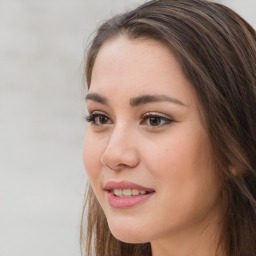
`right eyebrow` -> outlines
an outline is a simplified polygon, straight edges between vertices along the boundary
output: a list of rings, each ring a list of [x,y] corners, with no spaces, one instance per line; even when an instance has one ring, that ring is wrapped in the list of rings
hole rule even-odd
[[[104,105],[109,105],[108,102],[107,98],[96,93],[88,93],[86,97],[86,100],[90,100],[100,103]]]
[[[176,98],[171,97],[164,95],[144,95],[130,99],[130,104],[133,108],[134,107],[141,105],[150,103],[157,102],[165,101],[173,103],[178,104],[182,106],[186,106],[185,104]]]

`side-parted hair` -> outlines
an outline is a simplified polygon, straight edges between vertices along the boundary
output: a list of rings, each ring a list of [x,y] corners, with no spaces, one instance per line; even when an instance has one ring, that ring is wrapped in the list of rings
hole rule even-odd
[[[203,124],[208,136],[216,171],[223,181],[222,199],[223,203],[223,225],[220,236],[222,244],[226,251],[226,256],[256,256],[256,114],[256,32],[245,20],[229,8],[217,3],[203,0],[155,0],[146,3],[133,10],[114,17],[104,23],[98,30],[91,44],[87,54],[86,73],[87,84],[90,88],[92,72],[95,60],[101,47],[108,39],[122,35],[130,39],[154,39],[166,45],[175,55],[183,70],[184,74],[193,86],[199,103]],[[81,248],[86,256],[151,256],[151,248],[149,243],[141,244],[128,244],[115,239],[109,230],[106,218],[89,184],[81,224]]]

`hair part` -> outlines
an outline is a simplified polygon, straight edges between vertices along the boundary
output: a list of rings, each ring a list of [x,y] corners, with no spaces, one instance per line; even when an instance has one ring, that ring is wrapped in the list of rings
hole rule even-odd
[[[202,0],[158,0],[145,3],[136,9],[114,17],[103,24],[98,30],[88,51],[86,67],[86,75],[88,87],[90,87],[92,72],[95,60],[101,47],[108,39],[122,35],[126,36],[130,39],[148,38],[160,41],[176,55],[185,75],[194,87],[200,107],[203,123],[210,142],[215,167],[224,183],[223,188],[224,220],[220,238],[228,256],[254,256],[256,251],[256,122],[255,118],[256,100],[256,32],[247,22],[232,10],[220,4]],[[89,187],[83,214],[87,214],[87,234],[85,238],[82,221],[81,236],[81,244],[86,243],[85,250],[87,255],[105,256],[113,255],[132,256],[151,255],[150,244],[126,244],[115,239],[109,230],[105,216],[94,195],[93,190]]]

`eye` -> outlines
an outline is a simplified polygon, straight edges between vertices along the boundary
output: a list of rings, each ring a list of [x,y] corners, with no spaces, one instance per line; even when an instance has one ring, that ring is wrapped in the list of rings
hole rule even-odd
[[[91,114],[85,118],[87,122],[89,122],[96,126],[101,126],[112,123],[110,119],[107,115],[100,113],[93,113]]]
[[[141,124],[156,128],[159,127],[161,127],[170,123],[174,121],[172,119],[165,116],[164,116],[157,114],[151,113],[147,113],[143,115]]]

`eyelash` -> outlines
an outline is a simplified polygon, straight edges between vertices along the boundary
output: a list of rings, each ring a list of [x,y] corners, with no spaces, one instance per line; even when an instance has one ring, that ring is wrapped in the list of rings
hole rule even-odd
[[[96,118],[100,117],[98,118],[104,117],[102,118],[107,118],[109,122],[110,118],[108,116],[102,113],[94,113],[90,114],[91,115],[85,117],[85,120],[90,123],[91,123],[95,126],[101,126],[105,124],[97,124],[96,119]]]
[[[153,125],[149,125],[149,126],[157,128],[169,124],[174,121],[172,118],[168,118],[159,114],[155,113],[147,113],[142,116],[142,120],[141,124],[143,124],[147,122],[148,121],[150,121],[150,118],[153,118],[159,121],[160,119],[160,122],[165,122],[163,123],[155,126]]]
[[[164,116],[154,113],[147,113],[143,115],[142,116],[142,120],[140,124],[145,125],[147,125],[153,128],[158,128],[171,123],[174,121],[172,118],[168,118]],[[85,117],[85,120],[90,123],[91,123],[95,126],[102,126],[106,124],[97,124],[96,119],[97,118],[107,118],[105,119],[107,122],[111,120],[110,119],[107,115],[100,113],[93,113],[88,116]],[[149,118],[154,118],[154,119],[159,121],[160,119],[160,124],[156,125],[156,126],[145,123],[151,119]],[[108,124],[110,123],[105,123]]]

